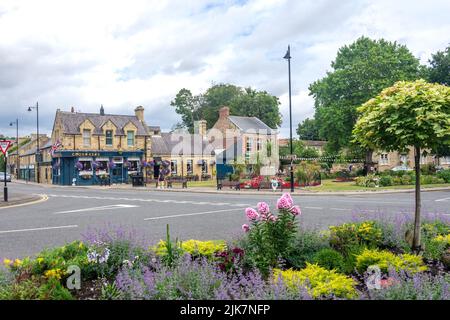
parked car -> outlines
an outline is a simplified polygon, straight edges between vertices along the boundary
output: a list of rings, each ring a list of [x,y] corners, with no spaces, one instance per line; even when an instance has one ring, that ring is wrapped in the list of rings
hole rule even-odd
[[[393,168],[392,167],[391,171],[413,171],[413,169],[405,166],[397,166]]]
[[[0,172],[0,182],[4,182],[5,180],[5,174],[4,172]],[[7,173],[6,176],[6,180],[7,182],[11,182],[11,175]]]

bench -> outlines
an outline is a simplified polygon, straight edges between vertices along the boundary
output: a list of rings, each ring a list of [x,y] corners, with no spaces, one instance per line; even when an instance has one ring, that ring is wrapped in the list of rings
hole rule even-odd
[[[264,181],[260,182],[257,188],[258,192],[259,191],[262,189],[268,189],[272,190],[272,185],[270,181]],[[283,191],[283,184],[279,182],[278,181],[278,185],[277,190],[279,190]]]
[[[167,179],[167,188],[173,188],[173,183],[181,183],[182,189],[187,188],[187,179],[180,179],[174,178],[176,179],[171,178],[173,179]]]
[[[217,190],[222,190],[223,187],[228,187],[231,189],[240,190],[240,182],[238,181],[230,181],[227,180],[223,181],[218,181],[217,186]]]

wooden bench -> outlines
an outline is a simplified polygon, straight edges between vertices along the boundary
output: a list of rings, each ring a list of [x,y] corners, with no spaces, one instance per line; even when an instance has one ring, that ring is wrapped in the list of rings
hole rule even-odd
[[[240,190],[240,182],[238,181],[233,181],[226,180],[222,181],[218,181],[217,186],[217,190],[222,190],[223,187],[228,187],[231,189]]]
[[[167,188],[173,188],[173,183],[181,183],[182,189],[187,188],[187,179],[167,179]]]
[[[260,182],[257,189],[258,189],[259,192],[262,189],[267,189],[272,190],[272,185],[270,181],[263,181],[261,182]],[[279,182],[278,181],[278,185],[277,190],[279,190],[283,191],[283,184]]]

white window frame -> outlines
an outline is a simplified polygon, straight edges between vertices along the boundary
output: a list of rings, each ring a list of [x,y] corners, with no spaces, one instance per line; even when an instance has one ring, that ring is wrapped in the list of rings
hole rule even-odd
[[[171,174],[176,175],[177,175],[177,160],[171,160],[170,162]]]
[[[388,153],[383,153],[381,154],[380,155],[380,165],[385,165],[389,164],[389,157]]]
[[[108,146],[113,146],[114,140],[113,130],[106,130],[105,133],[105,145]],[[108,140],[108,132],[112,133],[111,134],[111,142],[109,145]]]
[[[127,133],[127,146],[129,147],[133,147],[135,144],[135,132],[131,130],[128,130]],[[131,132],[132,136],[132,144],[130,144],[130,138],[129,136]]]
[[[83,136],[83,146],[86,147],[90,147],[91,145],[91,130],[89,129],[83,129],[82,138]]]
[[[193,161],[194,160],[190,159],[186,161],[186,170],[187,174],[193,174]],[[190,171],[189,169],[190,166]]]

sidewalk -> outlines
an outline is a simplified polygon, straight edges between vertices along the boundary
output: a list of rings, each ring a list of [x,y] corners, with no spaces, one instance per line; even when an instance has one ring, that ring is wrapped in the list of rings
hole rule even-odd
[[[3,199],[3,194],[2,192],[2,197],[0,200],[0,208],[4,208],[19,205],[26,204],[41,200],[43,199],[43,197],[39,195],[33,194],[26,194],[13,192],[9,192],[8,195],[8,202],[4,202]]]
[[[208,187],[190,187],[188,182],[188,189],[183,189],[178,185],[173,188],[165,189],[158,189],[154,186],[138,187],[134,187],[129,184],[122,184],[107,186],[77,186],[77,188],[100,190],[129,190],[151,192],[178,192],[195,193],[218,194],[233,194],[240,195],[238,194],[255,195],[280,195],[286,192],[290,192],[290,190],[286,189],[274,191],[270,190],[263,190],[259,191],[252,189],[247,189],[235,190],[225,187],[221,190],[217,190],[216,188]],[[416,189],[379,190],[381,191],[351,191],[329,192],[320,192],[301,189],[296,189],[292,196],[335,196],[358,195],[371,195],[384,194],[407,193],[414,193]],[[13,180],[13,181],[18,183],[42,186],[53,188],[65,188],[73,186],[46,185],[29,182]],[[437,188],[422,188],[421,192],[446,191],[450,191],[450,187],[441,187]]]

